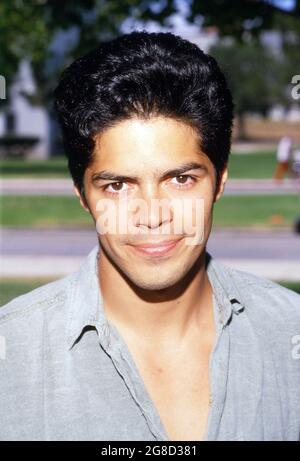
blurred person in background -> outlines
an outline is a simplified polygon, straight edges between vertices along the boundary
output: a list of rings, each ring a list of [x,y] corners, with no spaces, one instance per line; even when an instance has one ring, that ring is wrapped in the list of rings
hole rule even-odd
[[[279,142],[277,149],[277,155],[276,153],[277,162],[276,169],[273,176],[273,179],[278,180],[282,180],[287,172],[291,176],[290,166],[292,151],[292,144],[293,142],[291,136],[283,136]]]

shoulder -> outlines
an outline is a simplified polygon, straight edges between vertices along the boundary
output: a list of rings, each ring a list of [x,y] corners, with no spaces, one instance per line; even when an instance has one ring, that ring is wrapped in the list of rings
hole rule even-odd
[[[248,272],[227,268],[228,277],[236,287],[235,293],[238,293],[244,308],[235,320],[233,328],[232,343],[238,346],[240,356],[244,358],[246,365],[253,374],[253,378],[261,379],[261,386],[269,392],[271,398],[281,399],[282,405],[288,413],[288,424],[293,421],[299,431],[299,413],[300,395],[299,390],[300,368],[300,295],[293,291],[265,278],[260,277]],[[253,365],[252,370],[249,363]]]
[[[16,297],[1,307],[0,308],[0,324],[4,324],[6,322],[17,318],[26,315],[34,314],[35,311],[47,309],[51,306],[59,304],[61,300],[64,300],[67,294],[70,279],[70,275],[66,277],[50,282],[32,290],[22,295]]]
[[[262,299],[262,301],[266,301],[266,306],[271,307],[275,305],[279,308],[281,307],[284,309],[288,307],[292,308],[296,308],[296,312],[300,311],[300,295],[294,291],[285,287],[274,281],[256,275],[252,273],[240,270],[234,269],[226,265],[227,270],[234,282],[238,287],[240,291],[243,291],[243,295],[249,298],[253,297]]]
[[[43,285],[25,294],[18,296],[0,308],[0,334],[14,342],[22,340],[26,341],[34,333],[37,340],[46,319],[54,323],[56,322],[63,321],[65,310],[70,293],[70,289],[73,277],[69,275],[63,278]]]
[[[239,270],[226,266],[226,270],[241,300],[245,307],[248,317],[254,321],[257,329],[268,330],[276,329],[278,336],[282,333],[300,334],[300,295],[292,290],[282,286],[278,283],[245,271]]]

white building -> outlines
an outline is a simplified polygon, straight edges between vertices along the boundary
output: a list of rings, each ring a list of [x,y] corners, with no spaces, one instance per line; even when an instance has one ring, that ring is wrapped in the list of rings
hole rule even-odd
[[[13,83],[9,89],[10,94],[9,105],[4,111],[0,112],[0,138],[9,132],[15,136],[38,137],[38,143],[30,150],[29,157],[34,158],[47,158],[50,153],[50,121],[46,110],[40,106],[35,106],[31,104],[23,93],[30,94],[34,94],[36,89],[29,62],[23,59],[20,63],[18,72]]]

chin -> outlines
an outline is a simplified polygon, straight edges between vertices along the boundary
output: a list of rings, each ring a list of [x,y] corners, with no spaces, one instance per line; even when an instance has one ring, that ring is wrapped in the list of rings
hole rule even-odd
[[[177,282],[171,283],[173,282],[164,282],[166,283],[160,282],[158,284],[157,280],[142,280],[144,281],[138,280],[132,280],[133,284],[138,288],[143,290],[152,291],[159,291],[169,289]]]
[[[168,289],[172,287],[179,282],[184,277],[184,273],[182,273],[182,266],[180,272],[172,267],[170,271],[162,271],[160,267],[157,267],[152,269],[146,268],[144,272],[145,276],[143,278],[143,270],[138,273],[133,273],[129,270],[125,271],[124,272],[133,285],[141,289],[153,291],[157,290],[161,290]]]

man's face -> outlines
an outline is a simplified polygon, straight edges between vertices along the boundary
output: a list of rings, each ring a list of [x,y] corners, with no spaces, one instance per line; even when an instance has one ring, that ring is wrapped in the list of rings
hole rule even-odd
[[[221,196],[227,176],[227,169],[223,171],[220,185],[215,196],[215,171],[212,163],[206,155],[199,150],[199,142],[196,134],[188,125],[163,117],[156,117],[148,121],[133,119],[126,120],[107,130],[96,138],[93,163],[85,172],[84,178],[85,204],[76,188],[76,194],[80,197],[82,206],[90,212],[97,226],[98,236],[101,248],[100,257],[126,275],[135,286],[148,290],[157,290],[171,287],[187,274],[204,250],[211,228],[213,203]],[[175,239],[179,242],[168,251],[163,253],[144,252],[136,246],[144,244]],[[129,223],[124,233],[124,227],[116,227],[112,232],[103,231],[108,222],[103,219],[104,201],[108,206],[114,219]],[[180,174],[166,174],[167,171],[179,169],[185,164],[198,164]],[[204,234],[191,245],[191,238],[199,233],[199,225]],[[110,173],[127,178],[112,179]],[[138,202],[146,206],[132,206]],[[187,206],[180,207],[184,202]],[[173,205],[176,201],[177,207]]]

